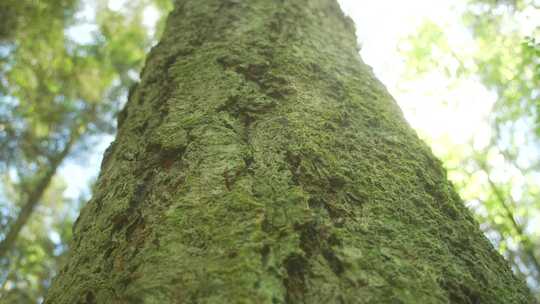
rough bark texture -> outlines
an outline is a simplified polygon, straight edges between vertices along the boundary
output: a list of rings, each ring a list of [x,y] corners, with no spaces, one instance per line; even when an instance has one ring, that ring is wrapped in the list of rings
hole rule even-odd
[[[94,198],[85,206],[76,225],[70,260],[55,280],[45,303],[406,303],[533,303],[524,283],[516,279],[502,257],[493,249],[448,181],[440,163],[406,123],[396,103],[359,57],[352,21],[343,16],[335,0],[277,0],[187,0],[177,2],[162,39],[149,56],[140,85],[132,90],[127,107],[120,117],[118,137],[106,154]]]

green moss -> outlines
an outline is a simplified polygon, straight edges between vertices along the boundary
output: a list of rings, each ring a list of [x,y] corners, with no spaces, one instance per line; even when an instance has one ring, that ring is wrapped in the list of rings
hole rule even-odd
[[[533,303],[524,283],[515,278],[506,264],[487,241],[446,178],[444,169],[405,121],[394,100],[360,59],[350,20],[344,17],[335,1],[324,0],[297,2],[211,0],[203,1],[177,1],[160,44],[150,54],[139,85],[131,95],[117,139],[99,179],[95,196],[84,209],[76,226],[71,259],[54,284],[46,303],[84,303],[93,297],[101,303]]]

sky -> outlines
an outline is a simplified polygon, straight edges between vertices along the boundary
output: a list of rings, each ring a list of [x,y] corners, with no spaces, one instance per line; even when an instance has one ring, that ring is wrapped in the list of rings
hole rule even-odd
[[[354,20],[357,30],[358,42],[361,46],[361,55],[365,62],[373,67],[376,74],[387,87],[400,105],[407,119],[420,135],[431,143],[435,153],[443,153],[449,144],[463,144],[473,137],[478,145],[486,144],[489,137],[490,128],[486,118],[495,100],[495,95],[486,90],[477,80],[471,79],[458,84],[452,84],[452,90],[449,81],[445,76],[436,73],[414,81],[403,81],[406,64],[405,60],[399,50],[400,45],[404,47],[404,39],[409,35],[414,34],[419,26],[426,20],[433,20],[449,29],[451,43],[463,49],[472,48],[472,40],[466,29],[462,27],[459,17],[459,7],[454,6],[457,1],[441,0],[410,0],[406,1],[384,0],[372,1],[338,0],[344,12]],[[80,159],[69,161],[61,169],[61,175],[70,182],[66,193],[67,197],[76,198],[87,191],[88,182],[97,175],[103,152],[113,139],[112,135],[102,138],[84,162]],[[91,23],[95,9],[88,3],[78,18],[89,20],[89,24],[83,24],[70,30],[70,34],[82,42],[92,39],[92,32],[96,28]],[[151,8],[144,12],[146,26],[151,27],[157,18],[157,11]],[[120,11],[128,0],[110,0],[109,8]],[[453,101],[450,108],[447,101]]]
[[[425,77],[409,81],[404,79],[406,64],[404,57],[399,51],[399,47],[406,47],[405,38],[417,32],[419,26],[428,20],[443,26],[447,32],[452,45],[462,50],[474,51],[474,41],[460,19],[460,7],[455,5],[461,1],[440,0],[436,1],[422,0],[400,1],[385,0],[368,2],[351,0],[341,0],[342,9],[356,22],[358,39],[362,46],[361,54],[364,60],[374,68],[375,72],[399,103],[409,123],[425,138],[434,143],[449,141],[453,144],[463,144],[476,136],[479,145],[485,145],[489,136],[490,128],[487,122],[487,116],[496,98],[495,94],[491,93],[477,79],[468,79],[460,83],[453,83],[443,74],[434,72]],[[436,155],[439,147],[434,147]]]

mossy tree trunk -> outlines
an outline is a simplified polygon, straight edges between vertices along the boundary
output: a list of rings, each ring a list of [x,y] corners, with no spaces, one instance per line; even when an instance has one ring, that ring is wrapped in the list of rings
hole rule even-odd
[[[277,0],[185,0],[176,2],[161,42],[151,51],[139,85],[132,90],[125,110],[120,115],[118,137],[106,154],[93,199],[85,206],[75,226],[69,261],[56,279],[45,302],[51,304],[102,303],[533,303],[527,289],[513,274],[501,256],[490,245],[448,181],[440,163],[406,123],[396,103],[358,56],[352,21],[343,16],[335,0]]]

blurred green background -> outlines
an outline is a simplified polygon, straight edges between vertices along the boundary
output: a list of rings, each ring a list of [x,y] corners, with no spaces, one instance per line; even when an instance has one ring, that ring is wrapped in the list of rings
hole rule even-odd
[[[342,9],[356,22],[362,57],[370,64],[400,104],[409,122],[444,162],[450,177],[467,205],[475,214],[482,229],[493,244],[507,259],[517,275],[524,278],[540,300],[540,1],[515,0],[367,1],[341,0]],[[136,82],[146,54],[157,41],[164,25],[164,17],[172,7],[170,0],[0,0],[0,303],[40,303],[68,250],[71,228],[80,208],[90,197],[92,184],[98,173],[101,156],[114,136],[117,114],[126,100],[130,87]]]

